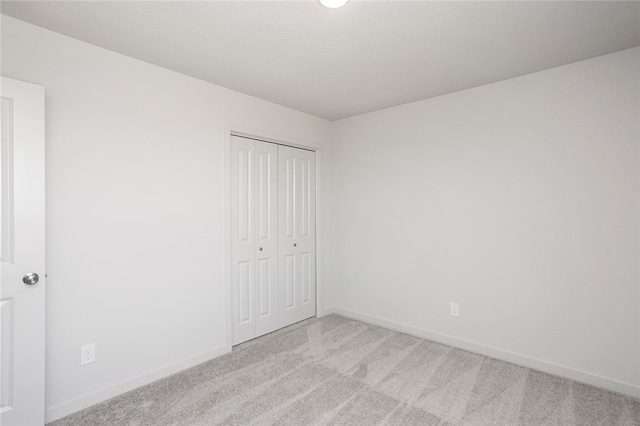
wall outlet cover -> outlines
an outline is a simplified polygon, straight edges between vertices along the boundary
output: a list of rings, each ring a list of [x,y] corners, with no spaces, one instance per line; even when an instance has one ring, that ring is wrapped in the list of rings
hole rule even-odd
[[[451,302],[450,305],[450,315],[454,317],[459,317],[459,304],[455,302]]]
[[[80,361],[81,366],[95,362],[96,359],[95,354],[95,343],[92,343],[87,345],[81,346],[81,363]]]

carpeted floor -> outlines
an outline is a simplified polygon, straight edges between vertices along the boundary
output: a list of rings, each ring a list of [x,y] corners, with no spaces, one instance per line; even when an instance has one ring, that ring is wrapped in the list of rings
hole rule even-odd
[[[318,319],[310,319],[238,346],[231,353],[56,421],[49,425],[297,425],[589,425],[640,425],[640,401],[618,394],[378,327],[333,315]]]

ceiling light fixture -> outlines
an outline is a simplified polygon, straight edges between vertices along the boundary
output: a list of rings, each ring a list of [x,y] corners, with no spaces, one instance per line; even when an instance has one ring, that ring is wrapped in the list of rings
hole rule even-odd
[[[318,0],[320,4],[328,8],[339,8],[345,5],[349,0]]]

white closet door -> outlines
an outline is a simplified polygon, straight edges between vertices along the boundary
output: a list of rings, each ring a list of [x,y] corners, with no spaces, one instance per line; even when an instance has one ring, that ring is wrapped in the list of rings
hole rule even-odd
[[[254,232],[255,223],[254,210],[254,140],[232,136],[231,145],[231,230],[232,234],[231,255],[232,308],[233,344],[237,344],[255,337],[256,333],[255,279]]]
[[[258,248],[255,252],[256,264],[256,298],[257,308],[256,337],[273,331],[279,328],[278,301],[278,230],[278,189],[277,185],[278,145],[270,143],[255,141],[256,171],[256,200],[255,223],[256,235],[255,243]]]
[[[316,311],[315,214],[315,152],[283,146],[279,146],[279,260],[280,304],[281,326],[289,325],[315,315]]]
[[[304,150],[299,150],[298,156],[300,181],[300,203],[298,253],[300,260],[300,288],[299,321],[316,315],[316,190],[316,183],[315,152]]]
[[[233,344],[237,344],[275,330],[279,327],[278,302],[277,225],[277,177],[278,145],[240,137],[232,136],[231,145],[231,186],[232,266],[231,270],[232,296]]]

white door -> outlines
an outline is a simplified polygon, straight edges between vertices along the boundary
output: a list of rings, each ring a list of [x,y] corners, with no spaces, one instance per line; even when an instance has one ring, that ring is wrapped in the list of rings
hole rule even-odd
[[[277,260],[278,250],[278,216],[277,212],[278,204],[277,168],[278,162],[278,145],[259,141],[255,141],[256,165],[256,241],[256,296],[257,310],[256,337],[273,331],[279,328],[278,303],[278,264]]]
[[[233,344],[237,344],[277,329],[279,325],[277,306],[278,298],[277,235],[277,145],[237,136],[231,136],[231,261]]]
[[[279,145],[279,263],[280,325],[283,327],[316,315],[316,259],[315,236],[315,152]]]
[[[45,278],[44,211],[44,87],[2,77],[0,90],[2,110],[0,165],[1,163],[0,252],[1,286],[0,303],[0,354],[1,376],[0,399],[0,422],[3,426],[20,425],[44,425],[45,333]]]

